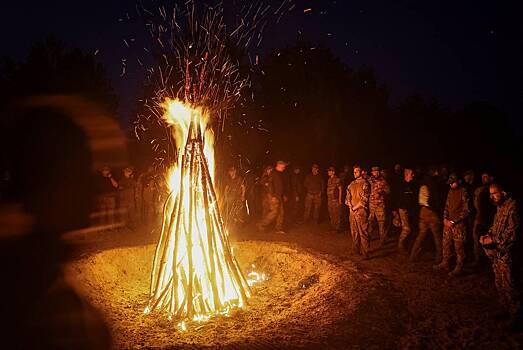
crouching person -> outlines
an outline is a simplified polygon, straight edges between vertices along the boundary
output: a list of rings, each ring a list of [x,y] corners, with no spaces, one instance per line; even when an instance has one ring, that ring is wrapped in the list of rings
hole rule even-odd
[[[509,197],[498,184],[491,184],[489,190],[490,196],[497,208],[493,224],[486,235],[480,237],[480,242],[486,254],[490,259],[495,277],[495,283],[500,301],[510,317],[510,326],[515,328],[520,327],[521,316],[520,291],[516,274],[519,267],[515,262],[518,257],[516,253],[516,247],[519,243],[520,218],[517,209],[515,200]]]

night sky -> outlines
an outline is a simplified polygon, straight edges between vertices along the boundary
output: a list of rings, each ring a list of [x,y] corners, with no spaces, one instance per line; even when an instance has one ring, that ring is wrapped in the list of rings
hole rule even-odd
[[[327,46],[350,67],[370,66],[375,69],[378,81],[390,89],[392,106],[413,93],[419,93],[429,100],[436,100],[453,108],[459,108],[474,101],[486,101],[508,113],[519,134],[523,134],[523,122],[519,120],[523,91],[522,85],[523,77],[523,32],[516,1],[400,1],[345,0],[304,1],[297,0],[295,9],[266,31],[261,54],[294,42],[299,38],[311,44]],[[16,59],[24,59],[33,43],[51,34],[64,41],[67,45],[93,52],[107,70],[120,99],[121,120],[129,120],[139,94],[144,70],[137,65],[137,56],[124,43],[123,39],[135,38],[137,43],[145,38],[143,23],[135,19],[134,7],[137,1],[91,1],[41,1],[33,4],[25,1],[11,2],[3,7],[0,23],[1,42],[0,57],[10,56]],[[121,77],[121,59],[127,59],[127,73]],[[154,8],[156,1],[143,0],[145,7]],[[132,21],[126,20],[128,13]]]

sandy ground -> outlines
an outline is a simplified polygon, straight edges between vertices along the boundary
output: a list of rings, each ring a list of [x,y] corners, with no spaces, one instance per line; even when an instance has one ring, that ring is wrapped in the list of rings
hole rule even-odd
[[[363,260],[349,255],[351,244],[350,236],[330,233],[325,226],[306,225],[283,235],[257,232],[248,226],[240,234],[232,236],[237,257],[244,271],[255,261],[262,272],[269,273],[269,279],[253,288],[254,295],[248,308],[204,323],[191,325],[187,332],[180,332],[174,323],[142,312],[147,300],[149,274],[156,235],[148,230],[124,230],[94,234],[84,237],[68,237],[72,246],[71,261],[66,268],[68,279],[93,305],[101,310],[111,329],[116,348],[129,349],[221,348],[254,349],[275,348],[380,349],[385,348],[424,349],[473,348],[484,349],[522,349],[523,335],[506,331],[503,323],[492,316],[499,308],[491,275],[486,267],[478,270],[467,270],[463,276],[452,278],[433,272],[430,252],[423,255],[418,263],[413,264],[395,252],[393,239],[382,251],[375,252],[371,260]],[[306,288],[300,288],[300,282],[317,275],[319,281]]]

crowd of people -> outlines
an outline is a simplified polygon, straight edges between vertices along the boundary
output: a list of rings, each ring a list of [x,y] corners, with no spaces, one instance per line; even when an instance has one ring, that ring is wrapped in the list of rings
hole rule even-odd
[[[482,172],[480,182],[476,184],[474,171],[466,170],[460,176],[444,167],[429,167],[424,174],[419,168],[403,168],[398,163],[391,172],[378,166],[372,166],[369,173],[363,166],[346,167],[337,175],[335,167],[328,167],[325,178],[316,163],[312,165],[309,173],[303,175],[301,167],[295,165],[289,173],[286,162],[280,160],[273,166],[267,166],[255,183],[240,178],[235,167],[230,168],[225,184],[224,201],[228,203],[226,215],[229,222],[243,223],[247,213],[255,218],[257,229],[262,232],[272,229],[279,234],[286,234],[285,230],[304,224],[318,224],[321,217],[322,204],[325,199],[331,231],[341,234],[351,232],[353,254],[369,260],[372,256],[370,246],[371,237],[376,231],[378,240],[377,251],[382,250],[394,230],[398,233],[397,250],[412,262],[416,261],[425,247],[424,243],[430,231],[434,248],[434,271],[445,271],[451,277],[462,275],[467,255],[472,268],[481,267],[484,260],[490,260],[501,302],[505,307],[512,325],[520,321],[520,302],[518,282],[519,214],[515,202],[489,172]],[[260,208],[258,220],[250,208]]]
[[[96,176],[95,185],[96,195],[96,210],[94,216],[94,223],[99,227],[105,227],[110,228],[123,225],[132,228],[141,224],[150,224],[158,222],[168,192],[165,186],[166,182],[152,167],[138,176],[136,176],[134,168],[130,166],[123,168],[119,177],[113,176],[112,169],[108,166],[104,166]]]
[[[325,176],[317,163],[312,165],[306,175],[298,165],[287,171],[288,163],[279,160],[274,166],[266,166],[259,177],[250,171],[240,174],[240,170],[232,165],[217,187],[223,219],[230,231],[240,231],[250,220],[261,233],[272,229],[279,235],[302,225],[319,224],[323,217],[328,218],[331,233],[344,234],[349,232],[352,239],[352,254],[366,260],[376,256],[375,252],[385,249],[385,244],[394,239],[398,253],[415,262],[426,247],[434,246],[434,270],[444,272],[453,277],[462,275],[466,263],[472,268],[483,267],[486,260],[490,260],[501,302],[505,307],[513,323],[520,319],[520,302],[518,282],[519,214],[515,202],[490,172],[483,172],[477,184],[473,170],[465,170],[460,176],[444,167],[429,167],[424,173],[418,168],[402,167],[398,163],[391,171],[377,166],[370,167],[370,173],[362,166],[345,166],[338,175],[334,166],[327,167]],[[151,168],[136,178],[133,167],[125,167],[118,178],[113,177],[110,167],[104,167],[98,174],[96,185],[98,196],[98,222],[109,227],[118,223],[132,227],[138,224],[159,224],[160,214],[168,192],[165,186],[166,181]],[[370,242],[374,236],[379,242],[372,252]],[[427,245],[425,241],[430,232],[433,245]]]

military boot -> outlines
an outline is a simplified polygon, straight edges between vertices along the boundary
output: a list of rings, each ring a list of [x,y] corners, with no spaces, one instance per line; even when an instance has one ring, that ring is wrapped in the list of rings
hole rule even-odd
[[[433,269],[437,271],[447,271],[451,268],[449,268],[449,263],[446,261],[442,261],[441,263],[434,265],[433,264]]]
[[[463,267],[463,261],[458,260],[454,269],[450,272],[448,274],[449,277],[457,276],[461,274]]]

